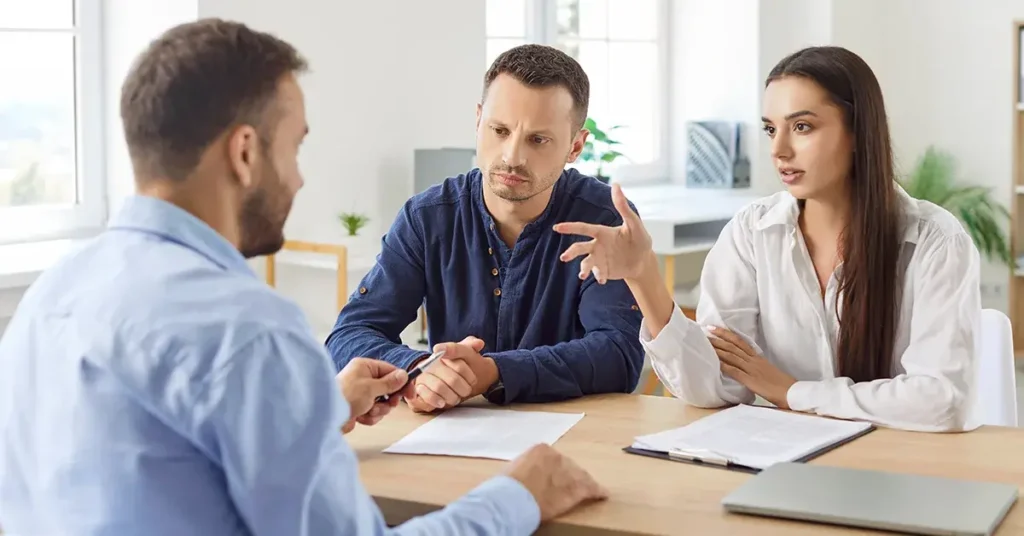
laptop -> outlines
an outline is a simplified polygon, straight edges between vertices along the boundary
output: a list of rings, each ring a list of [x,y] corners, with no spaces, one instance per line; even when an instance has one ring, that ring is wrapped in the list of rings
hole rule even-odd
[[[989,536],[993,534],[1017,499],[1019,490],[1016,485],[962,480],[825,466],[803,463],[780,463],[771,466],[747,481],[724,498],[722,504],[728,512],[790,519],[925,535]]]

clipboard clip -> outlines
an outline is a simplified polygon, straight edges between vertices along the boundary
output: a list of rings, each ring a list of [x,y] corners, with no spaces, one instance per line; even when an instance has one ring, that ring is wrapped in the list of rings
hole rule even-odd
[[[682,459],[723,466],[727,466],[736,463],[727,456],[711,449],[699,448],[684,446],[677,446],[667,452],[669,457]]]

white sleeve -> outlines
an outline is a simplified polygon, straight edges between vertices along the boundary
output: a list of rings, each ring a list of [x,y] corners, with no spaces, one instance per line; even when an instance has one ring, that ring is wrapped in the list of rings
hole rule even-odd
[[[640,336],[654,371],[668,391],[678,398],[694,406],[710,408],[742,403],[752,403],[756,397],[750,390],[721,372],[719,360],[703,326],[716,325],[730,330],[749,342],[758,353],[763,355],[759,323],[759,310],[750,226],[751,212],[746,209],[728,222],[706,258],[700,280],[701,290],[695,322],[687,319],[676,306],[669,322],[656,338],[652,338],[646,320],[642,322]]]
[[[981,310],[980,291],[980,256],[970,237],[965,232],[953,236],[940,238],[941,242],[926,253],[908,285],[913,285],[913,310],[900,313],[912,315],[908,346],[900,358],[905,373],[892,378],[854,384],[850,378],[797,382],[788,393],[787,400],[791,409],[840,418],[869,420],[886,426],[909,430],[938,432],[964,430],[974,389],[975,333]]]

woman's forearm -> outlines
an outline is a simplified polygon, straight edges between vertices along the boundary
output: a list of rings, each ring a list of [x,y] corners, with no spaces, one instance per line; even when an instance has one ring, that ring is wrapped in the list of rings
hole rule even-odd
[[[631,291],[646,321],[647,328],[652,338],[656,338],[673,316],[675,304],[674,299],[665,286],[659,271],[657,257],[652,251],[644,263],[644,268],[639,276],[634,279],[626,279],[627,284]]]

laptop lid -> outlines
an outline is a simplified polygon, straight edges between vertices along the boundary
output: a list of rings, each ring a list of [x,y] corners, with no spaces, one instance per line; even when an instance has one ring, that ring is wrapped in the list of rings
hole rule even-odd
[[[750,479],[723,499],[722,504],[727,511],[732,512],[927,535],[989,535],[994,532],[1018,498],[1018,489],[1016,485],[961,480],[834,467],[801,463],[780,463],[770,467]]]

